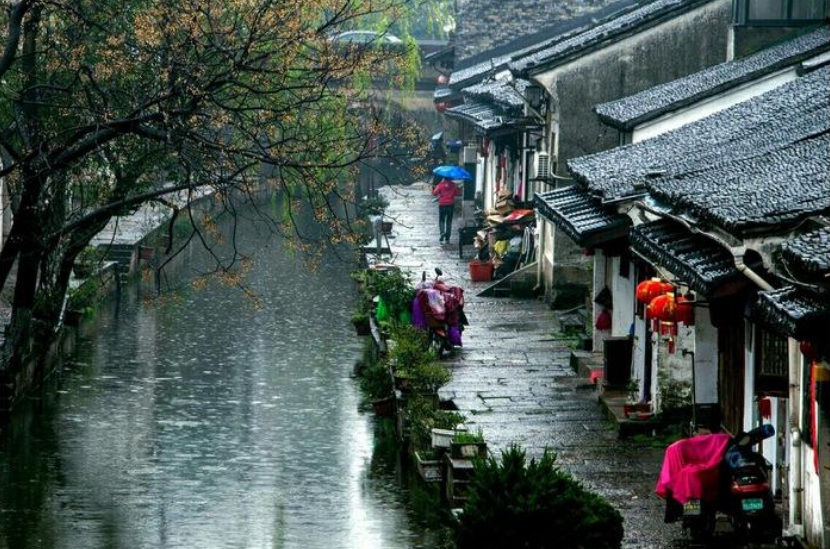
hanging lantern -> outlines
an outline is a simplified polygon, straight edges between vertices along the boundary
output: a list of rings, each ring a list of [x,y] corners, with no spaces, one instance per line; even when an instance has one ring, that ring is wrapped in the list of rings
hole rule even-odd
[[[660,329],[660,335],[678,336],[678,327],[677,323],[673,322],[669,322],[659,321]]]
[[[685,294],[687,295],[678,297],[676,301],[676,321],[682,323],[687,326],[695,326],[695,321],[694,308],[691,303],[694,299],[691,294]]]
[[[813,361],[817,360],[819,355],[817,347],[811,340],[802,340],[799,344],[799,348],[802,355],[809,361]]]
[[[670,292],[659,295],[652,300],[649,306],[653,314],[653,318],[657,319],[664,322],[675,322],[676,318],[676,303],[674,293]]]
[[[446,102],[439,102],[435,104],[436,108],[437,111],[442,112],[446,111],[448,107],[448,103]]]
[[[448,84],[449,80],[448,76],[443,74],[440,74],[437,79],[437,83],[442,86],[446,86]]]
[[[651,303],[653,299],[669,291],[672,289],[672,285],[667,283],[662,282],[659,278],[654,278],[641,282],[636,289],[636,296],[639,301],[645,304]]]

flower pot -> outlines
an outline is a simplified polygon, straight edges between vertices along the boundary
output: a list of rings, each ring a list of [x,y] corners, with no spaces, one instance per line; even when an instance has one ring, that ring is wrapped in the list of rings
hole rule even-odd
[[[372,403],[374,413],[379,417],[385,417],[390,418],[395,416],[395,400],[392,396],[383,399],[373,400]]]
[[[155,248],[144,246],[140,246],[138,251],[139,253],[139,259],[147,261],[154,259],[155,255]]]
[[[370,323],[368,319],[357,321],[352,321],[353,325],[358,336],[367,336],[371,334]]]
[[[83,313],[84,312],[70,309],[66,309],[64,313],[64,325],[69,326],[78,326],[81,322],[83,317]]]
[[[403,376],[396,374],[394,376],[394,384],[397,389],[403,392],[407,393],[411,392],[412,387],[411,380],[408,376]]]
[[[451,454],[454,459],[472,459],[478,457],[485,458],[487,451],[487,446],[486,442],[457,442],[453,441],[451,444]]]
[[[431,431],[432,448],[437,449],[450,450],[452,441],[457,434],[462,433],[466,433],[467,429],[463,427],[461,427],[454,429],[441,429],[433,428]]]
[[[441,482],[443,477],[441,461],[434,456],[427,456],[417,451],[414,454],[416,469],[419,475],[425,482],[430,483]]]

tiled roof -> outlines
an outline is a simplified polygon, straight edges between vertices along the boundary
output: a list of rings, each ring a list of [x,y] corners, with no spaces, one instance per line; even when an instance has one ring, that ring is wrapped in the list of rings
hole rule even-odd
[[[523,94],[529,84],[528,80],[519,79],[515,79],[512,85],[505,80],[498,80],[490,82],[483,82],[463,89],[462,91],[465,95],[490,101],[500,104],[507,108],[521,110],[524,104],[519,94]]]
[[[438,87],[434,90],[433,97],[434,100],[440,100],[445,99],[452,96],[455,93],[448,87]]]
[[[473,81],[479,80],[491,70],[502,70],[507,68],[509,62],[535,52],[552,44],[584,31],[599,21],[603,21],[625,11],[629,11],[644,0],[617,0],[598,10],[576,17],[558,21],[546,28],[530,35],[524,35],[512,41],[470,58],[460,65],[452,74],[450,80],[450,86],[455,88],[467,85]]]
[[[512,116],[508,115],[502,113],[497,109],[487,104],[473,100],[446,110],[444,114],[451,118],[459,119],[465,122],[470,123],[485,131],[492,130],[508,125],[516,119]]]
[[[631,248],[653,264],[661,267],[675,275],[695,291],[705,294],[711,294],[723,283],[741,280],[743,277],[736,267],[731,253],[710,239],[690,232],[679,224],[663,220],[638,225],[632,229],[629,236]]]
[[[753,305],[752,314],[755,319],[783,334],[796,339],[802,339],[812,337],[825,337],[830,327],[830,303],[825,295],[823,298],[789,286],[778,290],[760,292],[758,301]]]
[[[555,40],[549,45],[531,54],[518,58],[509,65],[511,70],[519,73],[534,72],[585,49],[616,39],[628,33],[647,28],[647,24],[674,12],[687,9],[705,3],[711,0],[654,0],[642,3],[634,9],[616,14],[606,20],[564,40]]]
[[[830,133],[826,131],[820,136],[788,144],[777,150],[768,151],[759,150],[759,156],[743,158],[672,178],[660,179],[647,184],[652,195],[699,220],[718,226],[736,235],[744,235],[750,232],[767,232],[780,230],[810,216],[830,212]],[[830,117],[830,111],[823,114]]]
[[[535,195],[535,207],[539,213],[554,224],[579,245],[588,247],[620,237],[625,236],[630,225],[629,218],[614,211],[610,211],[597,203],[583,190],[575,185]]]
[[[798,271],[798,274],[805,275],[811,279],[823,279],[830,271],[830,227],[825,227],[802,235],[785,242],[781,247],[781,253],[782,257],[789,267]]]
[[[717,94],[744,83],[800,62],[821,52],[830,50],[830,28],[824,26],[817,30],[745,58],[724,63],[622,99],[598,105],[595,110],[604,122],[622,129],[630,129],[634,126],[643,122]]]
[[[740,230],[787,222],[830,207],[830,196],[827,167],[830,162],[827,140],[830,127],[830,69],[822,68],[774,90],[703,119],[645,141],[570,160],[568,166],[577,182],[604,200],[641,194],[646,190],[672,206],[727,228]]]

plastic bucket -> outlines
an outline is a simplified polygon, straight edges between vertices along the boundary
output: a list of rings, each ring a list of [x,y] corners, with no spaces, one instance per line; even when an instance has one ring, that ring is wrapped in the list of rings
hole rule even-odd
[[[473,282],[482,282],[491,281],[492,279],[494,267],[492,263],[486,262],[472,261],[474,262],[469,263],[469,269],[471,278]]]

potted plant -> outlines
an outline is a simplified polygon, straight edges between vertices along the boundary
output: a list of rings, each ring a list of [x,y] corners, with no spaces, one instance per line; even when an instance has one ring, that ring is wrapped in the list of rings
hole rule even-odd
[[[444,429],[440,428],[433,428],[431,432],[431,441],[432,447],[436,449],[449,450],[451,449],[451,444],[456,435],[463,433],[467,433],[468,429],[460,424],[453,427]]]
[[[371,333],[369,317],[365,312],[357,312],[351,316],[351,322],[353,325],[358,336],[367,336]]]
[[[105,251],[99,248],[92,246],[87,246],[77,257],[73,266],[73,273],[77,279],[81,279],[88,278],[92,275],[103,259],[105,255]]]
[[[487,449],[487,445],[481,433],[470,433],[459,433],[455,435],[451,444],[451,454],[454,459],[465,459],[482,458],[486,457]]]
[[[639,400],[639,379],[630,379],[627,384],[626,387],[628,394],[626,403],[623,406],[623,412],[626,417],[635,416],[639,416],[650,413],[650,403],[641,403]]]
[[[382,215],[385,210],[389,205],[389,202],[382,196],[378,195],[377,197],[371,198],[366,198],[362,200],[359,206],[361,215],[365,216],[378,215]]]

